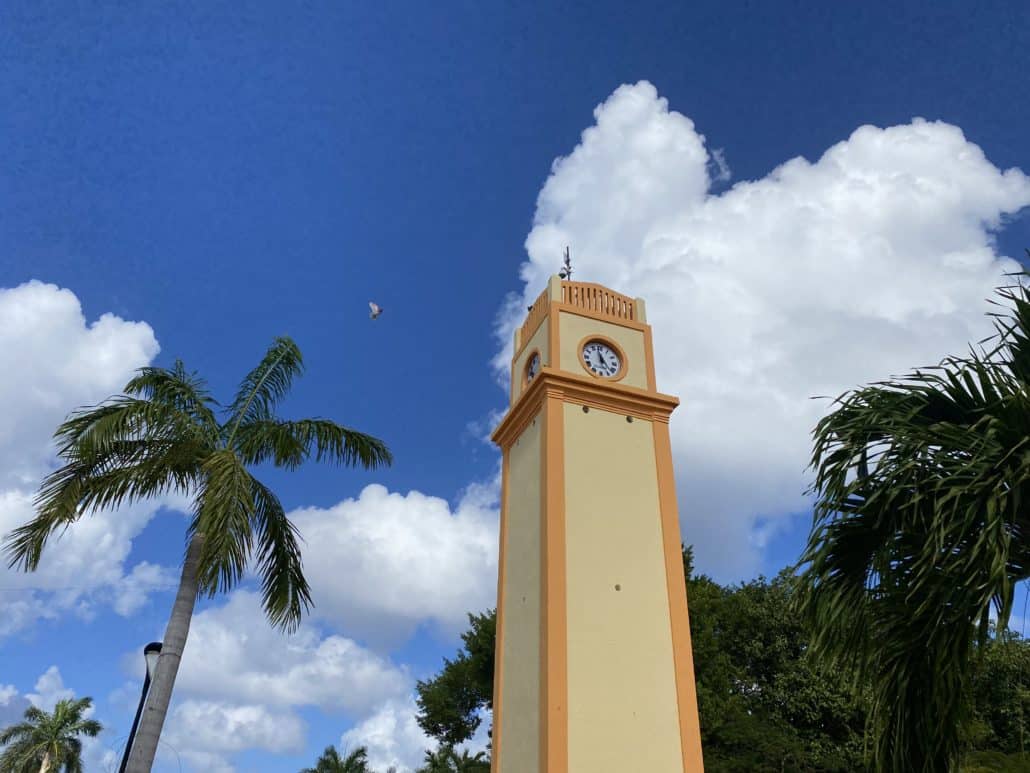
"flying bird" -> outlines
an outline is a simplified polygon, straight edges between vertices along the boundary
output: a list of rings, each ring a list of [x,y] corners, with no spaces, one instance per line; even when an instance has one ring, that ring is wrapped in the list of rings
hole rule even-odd
[[[383,310],[379,305],[374,302],[370,301],[369,303],[370,311],[370,318],[374,320],[379,317]]]

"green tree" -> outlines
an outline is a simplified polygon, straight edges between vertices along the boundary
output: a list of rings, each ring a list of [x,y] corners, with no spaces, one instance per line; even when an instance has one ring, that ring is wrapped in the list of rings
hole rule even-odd
[[[992,626],[992,635],[973,659],[973,667],[969,682],[969,702],[971,706],[971,720],[964,734],[967,748],[979,751],[991,751],[1012,754],[1026,752],[1030,744],[1030,643],[1013,631],[996,629]]]
[[[1011,612],[1015,584],[1030,574],[1028,483],[1030,469],[1030,293],[1018,284],[998,289],[995,346],[989,351],[971,347],[968,358],[947,357],[940,365],[849,392],[837,399],[840,407],[819,422],[814,431],[814,491],[818,494],[812,531],[799,566],[803,566],[800,608],[813,631],[812,648],[826,665],[851,673],[856,684],[870,685],[872,752],[876,770],[909,773],[953,770],[960,750],[961,729],[967,716],[965,696],[975,641],[986,641],[992,606],[1004,628]]]
[[[316,762],[315,767],[302,769],[301,773],[373,773],[368,763],[367,748],[361,745],[342,758],[336,748],[331,745],[325,749]]]
[[[91,705],[91,698],[86,697],[78,700],[59,700],[51,714],[34,706],[24,712],[25,720],[0,732],[0,746],[5,747],[0,757],[0,773],[57,773],[62,770],[66,773],[82,773],[82,743],[78,736],[96,737],[103,729],[100,723],[84,716]]]
[[[443,668],[439,675],[429,681],[418,681],[416,688],[419,710],[417,720],[424,731],[445,745],[455,745],[469,740],[480,725],[480,710],[492,710],[496,624],[496,609],[478,615],[468,614],[470,628],[462,635],[463,649],[454,660],[445,659]]]
[[[249,466],[266,462],[292,471],[310,457],[371,468],[392,462],[390,453],[382,441],[324,419],[283,420],[274,412],[302,370],[301,352],[290,338],[277,338],[260,363],[243,380],[232,402],[221,413],[203,381],[177,361],[172,369],[142,368],[124,389],[125,394],[71,415],[55,432],[59,456],[65,463],[44,480],[37,498],[35,518],[9,535],[6,544],[12,565],[35,571],[48,538],[56,531],[63,531],[86,513],[175,492],[193,497],[193,508],[180,584],[166,631],[156,672],[127,767],[134,773],[150,772],[198,594],[212,596],[236,586],[252,558],[261,579],[264,610],[273,625],[293,631],[311,602],[296,531],[275,494],[250,473]]]
[[[712,773],[747,769],[751,771],[858,771],[863,764],[864,701],[844,684],[806,658],[807,635],[792,604],[797,579],[786,569],[772,580],[759,579],[724,589],[705,577],[694,577],[688,585],[701,730],[706,769]]]
[[[490,769],[490,761],[485,753],[481,751],[472,756],[468,750],[463,750],[459,757],[452,744],[445,744],[435,751],[430,750],[425,753],[424,765],[416,773],[487,773]]]

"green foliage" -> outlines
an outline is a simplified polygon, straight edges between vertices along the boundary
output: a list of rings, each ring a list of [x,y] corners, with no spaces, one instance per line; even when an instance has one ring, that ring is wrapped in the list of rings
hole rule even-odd
[[[315,767],[303,769],[300,773],[373,773],[368,762],[367,749],[364,745],[356,748],[345,757],[341,757],[336,748],[331,745],[325,749],[316,762]]]
[[[471,738],[481,722],[478,711],[492,708],[496,622],[495,609],[483,614],[468,615],[470,627],[462,636],[464,647],[453,661],[445,659],[443,671],[433,680],[417,682],[418,722],[425,732],[441,741],[446,746],[459,744]]]
[[[1030,643],[1012,631],[1002,631],[988,640],[977,657],[970,677],[968,700],[971,705],[971,719],[964,734],[967,747],[977,750],[1013,754],[1026,751],[1030,746]]]
[[[786,569],[770,582],[762,578],[731,588],[721,587],[703,575],[688,582],[694,661],[705,764],[707,771],[850,771],[862,768],[862,743],[865,714],[864,701],[838,680],[815,666],[805,656],[808,638],[791,603],[797,581]]]
[[[1005,754],[1001,752],[991,751],[987,752],[976,752],[968,755],[964,758],[958,773],[1030,773],[1030,754]]]
[[[490,763],[485,753],[481,752],[472,755],[465,749],[459,757],[452,744],[445,744],[435,751],[430,750],[425,753],[424,765],[415,773],[490,773]]]
[[[253,476],[247,466],[267,462],[291,470],[311,457],[372,469],[392,462],[390,453],[381,440],[323,419],[282,420],[274,412],[303,368],[300,351],[291,339],[277,338],[257,366],[244,378],[232,403],[222,412],[203,381],[177,361],[171,369],[143,367],[125,387],[125,394],[72,414],[55,432],[59,457],[65,463],[44,480],[36,500],[36,517],[7,536],[5,547],[11,565],[35,571],[49,537],[71,525],[84,514],[170,493],[193,497],[193,518],[187,535],[202,535],[198,575],[200,591],[210,596],[232,589],[241,579],[249,560],[256,559],[265,611],[272,624],[293,631],[311,602],[309,586],[303,574],[298,535],[274,493]]]
[[[812,650],[826,666],[848,673],[855,684],[868,685],[873,759],[876,770],[897,773],[935,773],[955,766],[967,717],[966,693],[976,642],[985,643],[993,606],[1003,627],[1011,612],[1015,584],[1030,575],[1030,544],[1022,537],[1030,526],[1025,503],[1030,470],[1030,293],[1023,285],[998,289],[1007,312],[995,315],[996,344],[991,351],[970,349],[969,358],[947,357],[940,365],[847,393],[836,401],[840,407],[817,424],[812,465],[817,471],[812,491],[818,494],[814,525],[799,566],[803,566],[799,608],[813,631]]]
[[[62,770],[66,773],[82,773],[82,743],[78,736],[96,737],[102,729],[101,723],[84,717],[92,702],[90,697],[77,700],[59,700],[51,714],[33,706],[26,710],[23,721],[0,731],[0,745],[3,749],[0,759],[0,773],[38,773],[45,759],[54,773]]]

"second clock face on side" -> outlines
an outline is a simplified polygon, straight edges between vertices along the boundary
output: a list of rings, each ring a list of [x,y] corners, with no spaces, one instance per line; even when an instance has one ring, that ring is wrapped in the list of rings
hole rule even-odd
[[[618,374],[622,366],[619,354],[610,346],[603,341],[595,340],[587,343],[582,350],[583,365],[594,374],[608,379]]]
[[[540,357],[538,353],[534,353],[529,362],[526,369],[526,379],[527,383],[532,380],[539,371],[540,365]]]

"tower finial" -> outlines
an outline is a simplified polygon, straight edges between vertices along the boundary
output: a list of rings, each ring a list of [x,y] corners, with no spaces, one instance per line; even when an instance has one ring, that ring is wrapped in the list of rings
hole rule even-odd
[[[567,279],[571,281],[572,275],[572,269],[569,251],[569,247],[565,246],[563,269],[558,273],[561,279]]]

